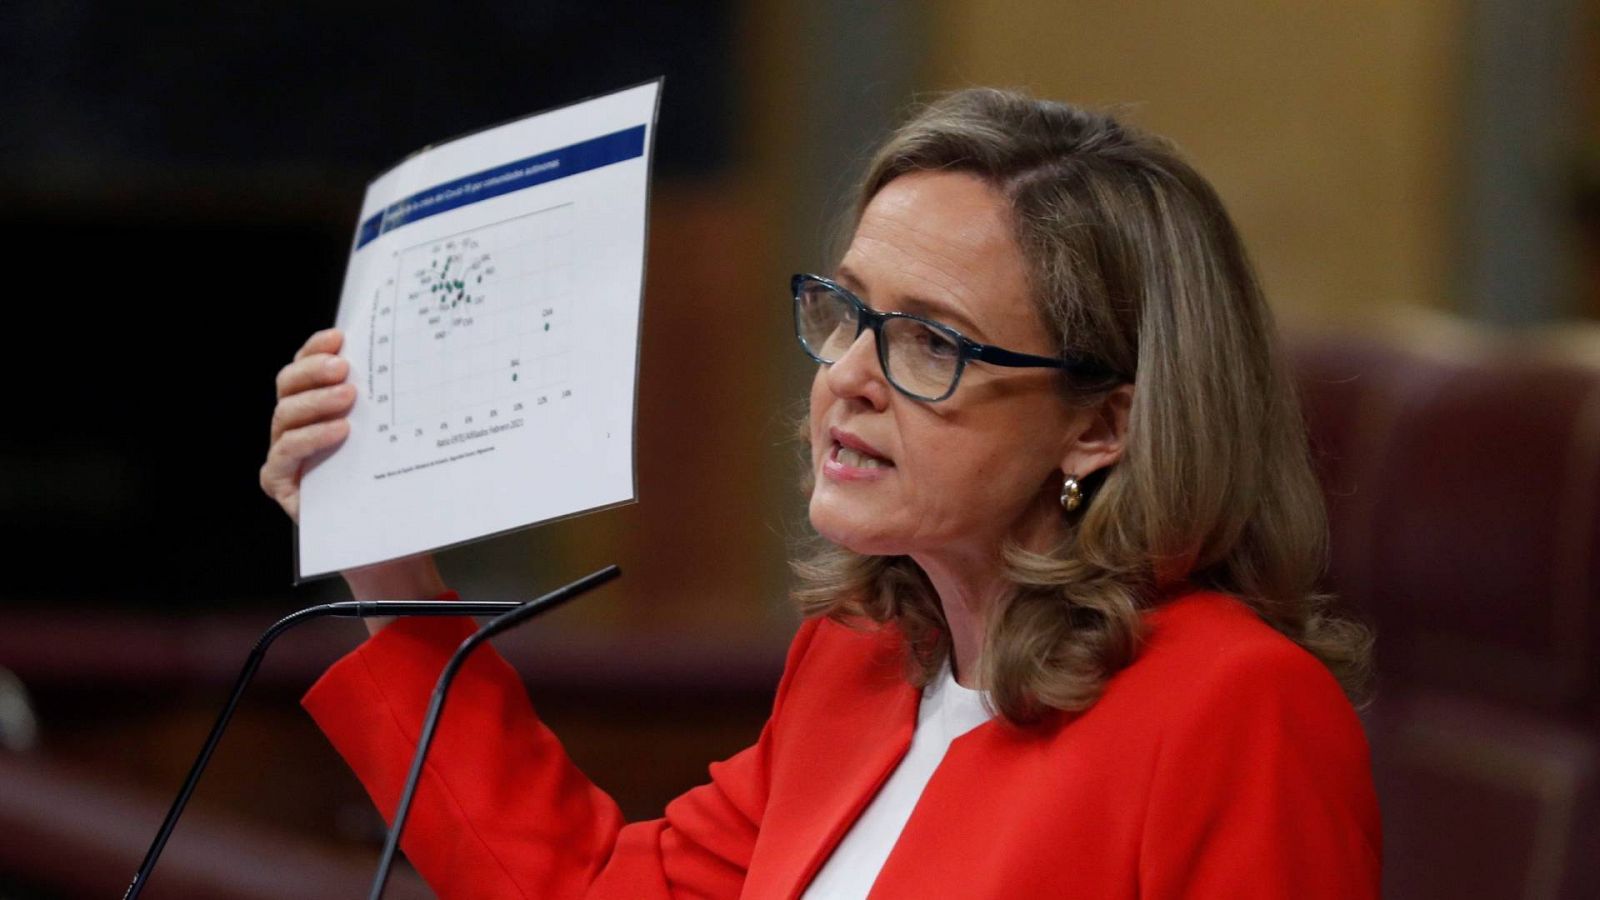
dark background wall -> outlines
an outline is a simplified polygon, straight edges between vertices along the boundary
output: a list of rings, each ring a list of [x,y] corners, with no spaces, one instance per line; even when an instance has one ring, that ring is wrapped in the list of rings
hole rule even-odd
[[[287,523],[254,483],[272,402],[271,377],[309,333],[332,322],[356,209],[367,179],[428,142],[665,73],[657,172],[662,184],[708,185],[729,172],[738,125],[729,4],[465,3],[431,6],[339,4],[117,4],[20,2],[0,13],[0,242],[9,263],[8,423],[0,433],[0,540],[13,560],[1,603],[62,601],[175,609],[260,600],[282,594],[292,567]]]

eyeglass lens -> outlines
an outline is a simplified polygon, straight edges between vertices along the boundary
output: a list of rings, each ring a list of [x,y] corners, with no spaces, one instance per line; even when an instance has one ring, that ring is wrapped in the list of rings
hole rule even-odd
[[[941,398],[950,391],[957,377],[960,360],[960,348],[951,337],[937,329],[914,319],[891,317],[883,322],[879,336],[882,343],[887,378],[902,390],[925,399]],[[822,284],[811,282],[803,285],[796,299],[796,319],[799,337],[813,356],[830,363],[841,357],[856,338],[859,328],[856,308],[850,299]]]

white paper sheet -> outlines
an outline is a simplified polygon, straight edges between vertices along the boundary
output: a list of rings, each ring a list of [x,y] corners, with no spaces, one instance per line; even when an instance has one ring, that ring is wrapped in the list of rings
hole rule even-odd
[[[349,439],[304,472],[297,546],[298,580],[457,544],[634,499],[634,415],[650,160],[660,82],[656,81],[495,127],[421,151],[374,181],[366,192],[337,316],[356,394]]]

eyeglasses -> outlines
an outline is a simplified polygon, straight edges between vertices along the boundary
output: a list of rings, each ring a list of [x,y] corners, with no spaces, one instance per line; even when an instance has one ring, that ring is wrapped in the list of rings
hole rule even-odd
[[[833,364],[868,327],[875,333],[879,363],[888,382],[902,393],[920,401],[935,402],[948,398],[954,391],[969,359],[1010,368],[1056,368],[1076,377],[1106,379],[1116,377],[1114,372],[1098,362],[1072,356],[1056,358],[1020,353],[977,342],[937,321],[906,313],[875,311],[849,290],[822,276],[798,273],[791,278],[796,336],[805,352],[819,364]]]

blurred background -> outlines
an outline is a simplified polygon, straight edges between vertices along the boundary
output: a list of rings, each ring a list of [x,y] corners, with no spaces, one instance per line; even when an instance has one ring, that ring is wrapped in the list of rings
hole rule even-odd
[[[12,1],[0,13],[0,227],[8,267],[7,424],[0,431],[0,743],[0,899],[106,897],[125,886],[258,632],[294,608],[344,596],[339,582],[292,586],[291,527],[257,486],[278,370],[312,331],[330,325],[364,182],[411,150],[456,133],[665,73],[648,260],[638,451],[641,503],[445,554],[446,579],[474,599],[523,599],[612,561],[625,579],[498,643],[575,759],[633,818],[656,817],[668,799],[706,778],[705,766],[755,741],[797,619],[786,598],[788,549],[804,526],[792,423],[812,371],[787,330],[786,276],[823,267],[841,201],[870,148],[921,94],[979,83],[1026,87],[1048,97],[1108,107],[1178,143],[1229,202],[1277,310],[1301,384],[1335,528],[1329,587],[1379,630],[1379,698],[1365,714],[1384,806],[1388,895],[1412,897],[1600,897],[1600,15],[1600,0],[1351,0],[1347,2],[798,2],[339,4]],[[358,785],[297,706],[298,696],[365,632],[348,622],[306,626],[275,648],[211,767],[146,897],[358,896],[376,858],[382,829]],[[428,896],[413,877],[389,895]]]

